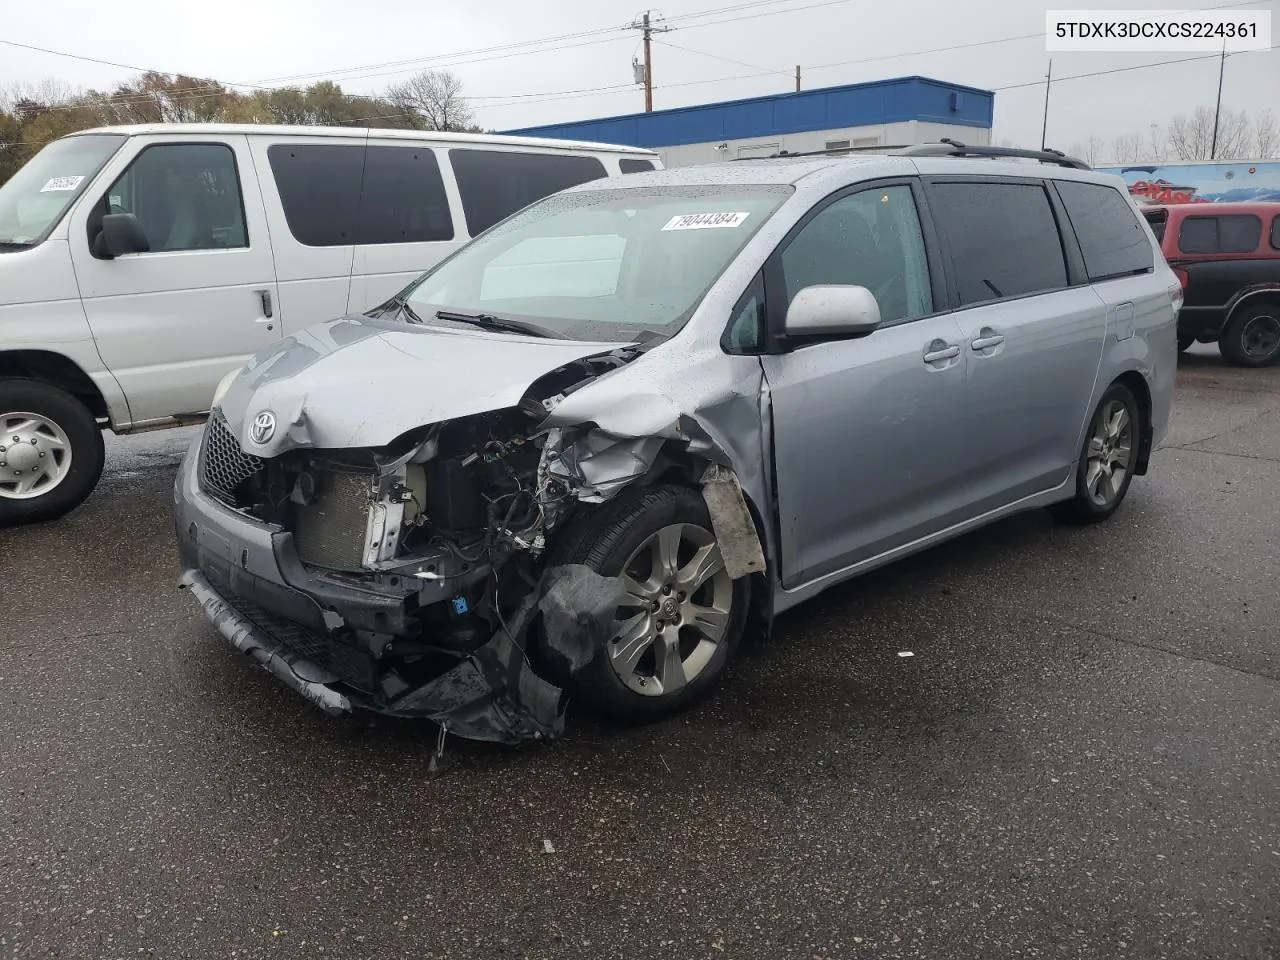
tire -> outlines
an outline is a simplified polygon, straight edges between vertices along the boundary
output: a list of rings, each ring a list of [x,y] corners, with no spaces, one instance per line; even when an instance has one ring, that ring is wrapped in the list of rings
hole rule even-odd
[[[1080,524],[1096,523],[1107,519],[1122,503],[1133,477],[1144,425],[1138,405],[1131,391],[1121,383],[1113,383],[1103,395],[1090,420],[1077,466],[1075,492],[1072,498],[1054,505],[1052,511],[1057,518],[1065,522]],[[1108,483],[1105,477],[1091,472],[1095,461],[1107,460],[1110,464],[1109,476],[1114,476],[1119,461],[1115,454],[1126,452],[1121,466],[1123,473],[1118,482]],[[1114,437],[1104,421],[1113,421],[1121,407],[1124,413],[1124,424]]]
[[[551,563],[581,563],[606,576],[620,576],[628,569],[636,588],[642,575],[653,588],[647,602],[660,604],[658,611],[643,605],[637,588],[627,606],[619,609],[620,625],[634,624],[628,644],[626,630],[600,646],[592,660],[572,679],[571,688],[594,712],[623,723],[642,724],[670,717],[705,697],[717,685],[742,638],[749,604],[749,578],[729,580],[716,546],[706,505],[699,492],[678,486],[659,486],[625,493],[601,509],[578,515],[558,545]],[[705,557],[701,572],[707,575],[692,592],[680,591],[680,577],[668,578],[670,593],[664,594],[661,571],[654,568],[653,559],[673,540],[672,529],[681,529],[676,572],[693,571],[692,553]],[[661,654],[677,650],[681,669],[674,670],[674,659]],[[697,622],[692,618],[695,608],[704,612]],[[714,553],[700,553],[709,545]]]
[[[95,488],[103,468],[105,454],[102,432],[92,414],[80,401],[62,389],[36,380],[12,379],[0,381],[0,527],[57,519],[82,503]]]
[[[1179,336],[1177,341],[1179,353],[1183,353],[1196,343],[1196,337],[1192,336]]]
[[[1272,365],[1280,359],[1280,303],[1262,302],[1254,304],[1236,312],[1223,330],[1219,340],[1219,349],[1224,359],[1232,365],[1244,367],[1260,367]]]

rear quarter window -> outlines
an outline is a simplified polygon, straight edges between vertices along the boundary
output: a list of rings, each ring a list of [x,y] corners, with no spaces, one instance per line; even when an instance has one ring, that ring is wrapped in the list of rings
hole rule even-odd
[[[1150,242],[1128,199],[1110,186],[1059,180],[1056,185],[1080,245],[1088,278],[1095,282],[1150,271],[1154,265],[1154,256]]]
[[[1262,234],[1261,218],[1250,214],[1187,216],[1179,227],[1178,246],[1181,252],[1191,254],[1235,253],[1251,253],[1257,250]]]
[[[620,160],[620,169],[621,173],[626,174],[651,171],[655,169],[654,164],[649,160],[634,158],[624,158]]]
[[[468,149],[451,149],[449,155],[461,197],[463,211],[470,235],[475,236],[517,211],[549,195],[569,187],[607,176],[600,159],[591,156]]]
[[[1277,216],[1272,223],[1270,238],[1272,248],[1276,250],[1280,250],[1280,216]]]

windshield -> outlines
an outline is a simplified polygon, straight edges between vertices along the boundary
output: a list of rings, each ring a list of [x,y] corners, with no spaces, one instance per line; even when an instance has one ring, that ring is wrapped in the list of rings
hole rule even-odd
[[[83,135],[51,142],[25,164],[15,175],[0,187],[0,246],[31,246],[43,240],[105,163],[126,140],[123,135]]]
[[[709,288],[750,238],[793,191],[789,186],[655,187],[578,192],[556,195],[528,208],[489,230],[424,276],[402,297],[423,323],[450,323],[459,315],[524,323],[549,335],[584,340],[629,342],[648,334],[673,335],[687,321]],[[454,317],[436,318],[441,310]]]

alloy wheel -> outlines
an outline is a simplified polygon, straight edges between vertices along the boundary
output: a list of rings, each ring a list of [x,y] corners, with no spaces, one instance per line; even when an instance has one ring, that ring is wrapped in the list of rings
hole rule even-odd
[[[1133,460],[1133,421],[1125,404],[1119,400],[1110,400],[1100,411],[1094,422],[1094,428],[1088,447],[1085,486],[1088,496],[1096,506],[1107,507],[1121,495]]]
[[[1246,355],[1253,360],[1269,360],[1280,348],[1280,318],[1263,314],[1249,318],[1241,332],[1241,344]]]
[[[655,697],[672,694],[697,678],[707,667],[728,634],[734,590],[713,533],[697,524],[677,523],[660,528],[631,554],[621,572],[628,594],[619,610],[619,629],[609,646],[609,662],[621,682],[636,694]]]

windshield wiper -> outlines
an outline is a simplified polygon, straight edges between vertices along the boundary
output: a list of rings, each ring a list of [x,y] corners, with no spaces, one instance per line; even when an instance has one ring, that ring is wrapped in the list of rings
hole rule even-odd
[[[8,240],[0,239],[0,249],[11,250],[18,250],[31,248],[35,245],[31,242],[12,240]]]
[[[424,322],[420,315],[412,308],[406,300],[395,299],[391,302],[407,317],[410,322],[421,325]]]
[[[542,326],[521,321],[502,318],[488,314],[470,314],[441,310],[435,314],[436,319],[472,325],[488,330],[516,333],[544,338],[567,339],[565,335]]]

